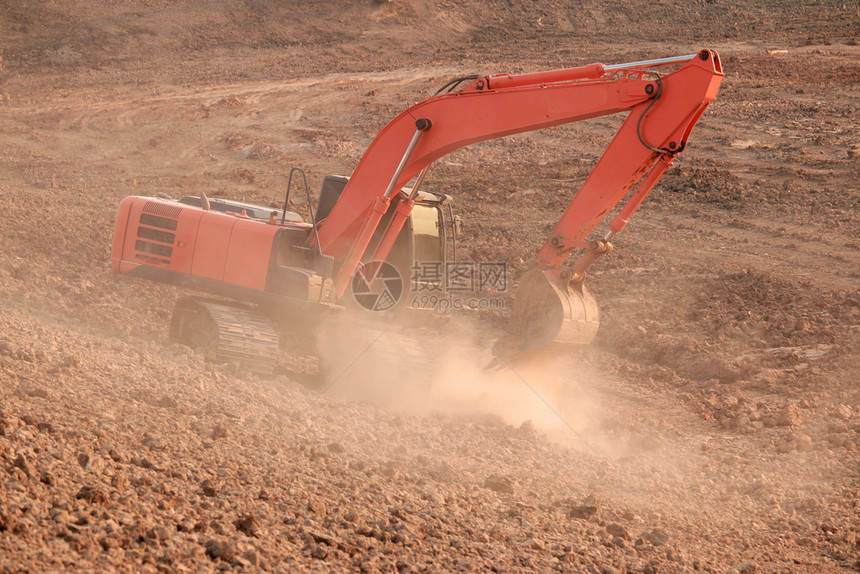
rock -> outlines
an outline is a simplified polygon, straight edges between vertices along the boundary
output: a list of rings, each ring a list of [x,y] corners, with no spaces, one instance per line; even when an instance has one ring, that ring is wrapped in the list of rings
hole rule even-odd
[[[795,450],[796,446],[796,442],[790,439],[786,439],[776,445],[776,449],[777,453],[784,454]]]
[[[484,481],[483,487],[500,493],[513,494],[514,490],[514,484],[513,480],[505,476],[499,475],[491,475]]]
[[[109,502],[109,496],[103,491],[97,487],[89,486],[83,486],[76,495],[77,500],[78,499],[84,500],[90,503],[103,505]]]
[[[117,538],[113,536],[102,536],[98,541],[103,550],[106,552],[114,548],[118,548],[121,544]]]
[[[845,434],[831,434],[828,438],[828,442],[833,446],[838,448],[843,447],[850,444],[850,437],[847,433]]]
[[[129,485],[129,481],[128,476],[124,473],[121,472],[114,475],[111,480],[111,485],[118,491],[123,491],[127,489]]]
[[[47,470],[42,470],[40,477],[40,481],[48,486],[55,487],[60,484],[55,474]]]
[[[71,521],[71,516],[67,510],[60,508],[55,508],[50,511],[50,516],[52,520],[60,524],[65,524]]]
[[[76,457],[78,462],[82,468],[86,469],[90,461],[90,457],[88,454],[84,453],[79,453]]]
[[[263,563],[261,558],[258,552],[251,548],[242,554],[242,558],[249,563],[253,568],[263,569]]]
[[[811,436],[804,434],[800,434],[796,440],[796,449],[800,452],[809,452],[813,450],[813,446]]]
[[[153,477],[147,473],[143,475],[133,477],[130,481],[132,486],[138,488],[148,487],[152,486],[153,482]]]
[[[533,421],[529,419],[522,422],[517,431],[519,435],[527,439],[533,439],[537,438],[537,432]]]
[[[440,505],[444,505],[446,501],[444,497],[438,492],[434,490],[429,490],[422,493],[421,498],[425,500],[434,504]]]
[[[216,439],[221,438],[225,438],[228,434],[226,426],[221,423],[217,423],[213,428],[211,432],[212,437]]]
[[[250,537],[258,537],[260,532],[259,523],[253,515],[245,515],[233,522],[237,530]]]
[[[643,537],[650,542],[655,546],[661,546],[665,544],[669,541],[669,536],[667,532],[661,529],[653,529],[644,535]]]
[[[789,403],[781,410],[777,414],[775,418],[775,424],[778,426],[798,426],[802,421],[802,417],[799,408],[793,403]]]
[[[4,509],[0,511],[0,532],[11,532],[15,531],[17,524],[17,517],[9,512],[10,511]]]
[[[324,516],[328,514],[328,510],[327,506],[323,500],[317,499],[312,499],[308,502],[307,509],[316,514],[320,516]]]
[[[170,409],[178,407],[178,402],[174,399],[168,395],[164,395],[156,401],[155,400],[154,405],[159,407],[166,408]]]
[[[600,501],[593,496],[589,496],[583,500],[581,504],[570,507],[568,514],[569,517],[577,519],[587,519],[600,512]]]
[[[411,520],[411,518],[408,510],[407,510],[402,507],[391,507],[389,510],[392,516],[400,520],[407,522]]]
[[[389,462],[382,466],[380,469],[381,474],[386,477],[392,480],[396,480],[399,476],[399,472],[397,468],[394,464]],[[322,457],[323,459],[326,457]]]
[[[201,484],[201,490],[204,496],[210,497],[214,497],[217,495],[217,491],[215,487],[213,482],[209,479],[205,479]]]
[[[215,539],[209,539],[204,544],[206,555],[213,559],[219,559],[228,562],[230,561],[238,555],[238,549],[235,543],[231,541],[227,541]]]
[[[164,526],[157,526],[146,531],[146,539],[153,540],[162,543],[170,539],[172,533],[170,529],[169,529]]]
[[[336,454],[340,454],[346,451],[345,447],[341,443],[337,442],[333,442],[328,445],[329,451]]]
[[[63,371],[67,372],[72,370],[78,367],[80,363],[77,357],[71,356],[67,356],[56,366],[56,371]]]
[[[613,523],[606,526],[606,530],[608,534],[614,537],[618,537],[627,540],[631,538],[626,528],[621,525]]]
[[[21,454],[18,454],[13,463],[13,467],[18,468],[25,473],[27,477],[31,477],[33,475],[33,471],[32,467],[25,457]]]
[[[41,388],[34,387],[34,388],[25,389],[24,393],[31,397],[38,398],[42,398],[46,399],[49,398],[49,393],[45,389]]]
[[[330,547],[338,549],[353,555],[356,551],[356,548],[351,544],[330,534],[319,531],[310,530],[306,532],[314,543],[320,544],[324,544]],[[406,538],[402,532],[395,536],[394,541],[404,543]]]
[[[20,417],[22,422],[23,422],[27,425],[34,426],[38,426],[40,420],[34,416],[30,414],[24,414]]]
[[[846,404],[840,404],[836,410],[836,415],[843,420],[848,421],[852,419],[854,415],[852,407]]]
[[[739,574],[756,574],[758,571],[758,567],[755,561],[749,561],[733,566],[734,570]]]

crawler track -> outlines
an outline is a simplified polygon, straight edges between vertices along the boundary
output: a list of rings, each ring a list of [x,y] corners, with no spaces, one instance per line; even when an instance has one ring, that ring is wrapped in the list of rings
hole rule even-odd
[[[177,302],[171,323],[170,340],[203,349],[209,359],[219,362],[237,362],[255,371],[270,374],[277,359],[278,345],[278,335],[267,318],[261,312],[236,305],[210,301],[190,297],[181,299]]]

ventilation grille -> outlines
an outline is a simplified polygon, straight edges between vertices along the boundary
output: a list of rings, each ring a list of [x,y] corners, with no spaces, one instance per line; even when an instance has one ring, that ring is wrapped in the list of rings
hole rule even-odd
[[[181,207],[153,201],[148,201],[143,208],[143,213],[149,213],[169,218],[178,219],[181,211]]]
[[[178,226],[178,217],[182,209],[180,208],[155,202],[149,202],[144,205],[143,212],[140,216],[135,245],[135,258],[153,264],[169,265],[173,252],[173,246],[176,240],[175,232]]]

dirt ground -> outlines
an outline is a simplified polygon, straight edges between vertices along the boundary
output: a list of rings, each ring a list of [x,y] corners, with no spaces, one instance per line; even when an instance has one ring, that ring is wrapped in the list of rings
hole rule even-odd
[[[525,3],[491,0],[302,1],[20,0],[0,8],[0,571],[394,571],[860,573],[860,71],[860,9],[856,2],[772,0],[751,2],[578,0]],[[547,364],[491,373],[480,369],[487,355],[440,359],[430,389],[363,367],[360,381],[340,380],[325,394],[285,375],[269,379],[205,361],[199,353],[167,342],[166,327],[180,289],[114,276],[108,262],[115,207],[125,195],[200,194],[274,204],[282,199],[289,167],[304,166],[315,190],[326,173],[349,174],[376,132],[398,113],[457,75],[530,71],[691,53],[705,47],[719,50],[726,73],[719,95],[696,127],[687,149],[588,278],[604,313],[595,343]],[[606,118],[478,144],[434,163],[425,188],[454,195],[464,230],[460,259],[507,263],[513,281],[524,270],[620,122]],[[464,316],[462,332],[493,328],[500,314]]]

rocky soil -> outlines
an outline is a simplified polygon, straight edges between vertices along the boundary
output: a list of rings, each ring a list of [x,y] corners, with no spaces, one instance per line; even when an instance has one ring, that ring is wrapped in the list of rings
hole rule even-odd
[[[809,1],[707,2],[593,0],[536,2],[416,0],[330,2],[101,0],[58,2],[21,0],[0,9],[0,571],[369,571],[827,573],[860,572],[860,137],[857,130],[860,95],[860,11],[854,2]],[[306,167],[314,190],[326,173],[350,173],[373,136],[392,117],[457,75],[518,72],[691,53],[703,47],[719,50],[727,74],[719,95],[697,126],[688,148],[588,279],[603,309],[602,329],[593,345],[552,361],[492,372],[482,370],[500,313],[472,313],[460,318],[434,373],[387,373],[366,363],[320,389],[290,375],[264,377],[205,361],[201,353],[167,342],[166,329],[179,289],[114,276],[108,262],[115,207],[125,195],[198,194],[277,204],[290,166]],[[465,225],[461,259],[506,263],[513,281],[523,271],[618,125],[618,118],[605,118],[471,146],[435,163],[425,186],[454,196]]]

